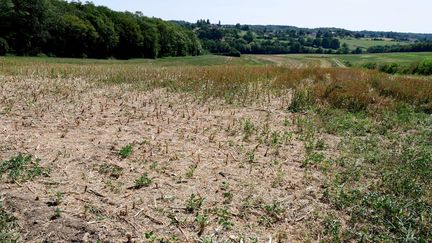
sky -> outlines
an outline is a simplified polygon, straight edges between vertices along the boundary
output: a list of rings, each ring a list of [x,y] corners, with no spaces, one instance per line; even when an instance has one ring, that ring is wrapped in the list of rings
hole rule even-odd
[[[319,27],[337,27],[352,30],[369,30],[426,33],[432,33],[432,0],[426,0],[297,0],[213,0],[209,1],[205,0],[92,0],[93,4],[106,6],[118,11],[141,11],[145,16],[161,18],[165,20],[183,20],[194,22],[199,19],[209,19],[213,24],[219,21],[223,24],[264,24],[287,25],[312,28]]]

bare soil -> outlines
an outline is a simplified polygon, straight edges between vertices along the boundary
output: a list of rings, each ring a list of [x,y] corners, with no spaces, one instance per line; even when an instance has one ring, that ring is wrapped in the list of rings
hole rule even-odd
[[[269,102],[245,106],[228,105],[222,100],[201,101],[188,94],[169,93],[165,90],[137,91],[126,85],[101,86],[82,80],[48,79],[29,79],[13,77],[0,77],[0,126],[0,161],[6,160],[20,153],[30,154],[41,159],[41,165],[51,170],[49,177],[41,177],[29,182],[0,184],[0,196],[5,208],[17,218],[18,230],[23,242],[81,242],[109,242],[146,241],[144,233],[153,231],[158,238],[176,236],[179,242],[199,242],[206,238],[216,241],[228,240],[234,242],[256,238],[260,242],[276,241],[285,242],[318,240],[321,220],[320,212],[329,206],[322,202],[321,175],[317,172],[303,169],[301,162],[304,158],[304,146],[295,133],[291,139],[278,145],[278,149],[259,141],[275,132],[294,132],[295,126],[283,124],[295,118],[286,111],[287,99],[274,98]],[[186,205],[192,194],[205,198],[199,213],[208,217],[208,224],[201,228],[195,221],[197,212],[188,212]],[[150,187],[134,188],[133,182],[146,172],[152,180]],[[124,160],[118,155],[119,150],[127,144],[133,145],[132,155]],[[101,166],[120,167],[122,172],[118,176],[102,173]],[[255,129],[250,138],[245,139],[244,123],[249,118]],[[60,204],[54,207],[51,203],[59,193],[63,195]],[[274,213],[268,211],[265,205],[275,205],[282,209]],[[223,227],[224,218],[233,224],[229,230]],[[61,210],[60,217],[54,217],[56,208]],[[223,208],[229,213],[223,217]]]

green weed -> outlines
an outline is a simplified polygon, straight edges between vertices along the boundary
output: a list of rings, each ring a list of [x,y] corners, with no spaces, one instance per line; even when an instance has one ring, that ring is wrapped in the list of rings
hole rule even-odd
[[[40,166],[40,159],[33,160],[31,155],[26,155],[20,154],[8,160],[2,161],[0,165],[0,178],[2,178],[5,173],[8,179],[13,182],[20,181],[27,181],[35,179],[36,177],[45,176],[49,176],[49,170],[46,169]]]
[[[119,156],[123,159],[125,159],[129,157],[132,153],[133,152],[133,148],[132,144],[129,144],[121,148],[119,152]]]
[[[231,214],[227,208],[219,208],[216,213],[218,217],[218,223],[226,230],[227,230],[231,229],[234,225],[231,221]]]
[[[292,100],[290,105],[288,109],[289,110],[293,112],[303,112],[308,110],[311,109],[315,102],[312,92],[307,89],[296,89],[293,94]]]
[[[123,168],[119,166],[112,164],[101,164],[98,171],[100,174],[104,174],[110,176],[111,178],[118,179],[123,173]]]
[[[244,140],[248,140],[253,133],[255,128],[254,127],[254,126],[250,119],[246,119],[244,122],[243,128],[244,136]]]
[[[137,189],[139,189],[145,187],[149,187],[151,185],[152,181],[152,179],[148,177],[148,174],[146,173],[145,172],[142,176],[135,180],[134,184],[134,188]]]
[[[194,195],[196,194],[191,194],[190,198],[187,200],[186,205],[186,210],[188,213],[192,213],[197,211],[201,208],[204,201],[204,198],[203,198],[199,196]]]
[[[7,211],[6,210],[0,202],[0,242],[17,242],[20,237],[15,231],[16,226],[17,226],[16,222],[16,218]]]

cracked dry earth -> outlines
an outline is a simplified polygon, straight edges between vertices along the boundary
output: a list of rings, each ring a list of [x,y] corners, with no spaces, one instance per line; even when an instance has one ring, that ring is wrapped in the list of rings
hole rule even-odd
[[[29,154],[40,159],[42,167],[51,169],[48,176],[36,178],[32,181],[17,183],[2,181],[0,185],[1,199],[5,208],[17,218],[17,229],[23,242],[60,242],[81,241],[124,242],[131,241],[144,242],[156,239],[175,239],[179,242],[201,242],[205,240],[237,242],[250,242],[254,239],[261,243],[277,239],[282,242],[318,240],[319,211],[329,207],[321,202],[320,173],[304,170],[301,165],[304,154],[304,147],[295,132],[292,114],[286,112],[286,99],[275,98],[246,106],[229,105],[218,99],[203,101],[195,100],[192,95],[166,92],[166,90],[138,91],[127,85],[99,85],[78,79],[33,79],[14,77],[0,77],[0,161],[6,160],[20,153]],[[146,172],[152,181],[148,187],[134,188],[133,182]],[[190,210],[187,206],[192,194],[204,200],[201,207]],[[119,156],[119,150],[129,143],[133,149],[131,156],[123,159]],[[244,123],[249,119],[253,127],[252,135],[245,139]],[[60,204],[54,207],[51,202],[58,194],[62,195]],[[279,134],[279,144],[270,144],[272,134]],[[208,217],[203,223],[198,223],[197,215]],[[108,173],[100,168],[115,168],[116,173]],[[57,208],[61,209],[60,217],[53,217]]]

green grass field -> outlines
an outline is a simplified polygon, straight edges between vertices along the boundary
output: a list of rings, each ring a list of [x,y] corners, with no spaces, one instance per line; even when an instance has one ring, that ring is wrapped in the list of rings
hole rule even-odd
[[[359,67],[363,64],[368,63],[386,64],[384,63],[396,63],[404,65],[407,64],[417,63],[425,60],[432,59],[432,52],[420,52],[416,53],[393,53],[371,54],[363,54],[357,55],[353,54],[345,55],[336,55],[314,54],[299,54],[277,55],[244,55],[239,59],[243,59],[245,63],[253,63],[255,59],[257,64],[262,64],[275,63],[281,65],[300,67],[311,65],[325,67],[336,67],[345,65],[348,62],[355,67]]]
[[[426,52],[422,53],[386,53],[382,54],[340,55],[308,54],[267,55],[243,55],[240,58],[211,55],[207,55],[192,57],[172,57],[156,59],[108,60],[86,59],[62,58],[32,57],[0,57],[0,65],[23,65],[23,63],[46,63],[75,64],[79,65],[98,64],[102,65],[107,64],[112,64],[127,65],[138,64],[160,66],[177,66],[181,65],[194,66],[236,65],[258,66],[275,64],[292,67],[318,66],[325,67],[338,67],[340,63],[344,63],[348,62],[357,68],[363,64],[373,62],[379,64],[388,63],[409,64],[424,61],[422,60],[432,59],[432,52]]]
[[[87,59],[65,58],[35,57],[18,57],[12,56],[4,57],[0,57],[0,65],[13,64],[21,65],[24,63],[46,63],[73,64],[82,65],[99,64],[97,65],[112,64],[127,65],[138,64],[160,66],[202,66],[225,65],[258,65],[271,64],[273,63],[253,56],[245,55],[241,58],[212,55],[203,55],[201,56],[171,57],[155,59],[137,59],[123,60],[107,59],[109,60],[101,59]]]
[[[432,52],[427,52],[423,53],[394,53],[374,54],[352,55],[338,55],[333,57],[343,61],[348,61],[356,66],[366,63],[372,62],[379,63],[389,63],[408,64],[422,61],[428,59],[432,59]]]
[[[410,42],[393,41],[389,39],[377,40],[373,40],[364,38],[360,39],[348,38],[340,39],[341,44],[345,43],[349,45],[350,49],[353,50],[357,48],[358,47],[364,49],[366,49],[373,46],[394,45],[400,45],[409,44]]]

